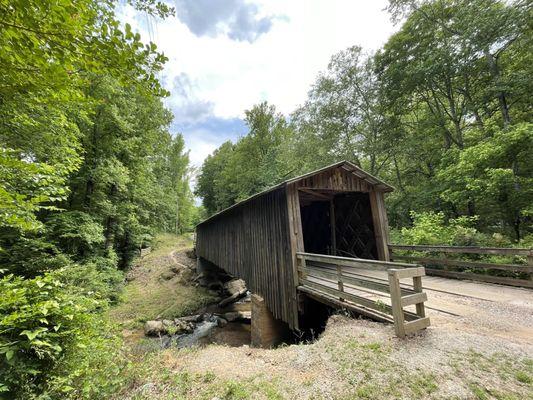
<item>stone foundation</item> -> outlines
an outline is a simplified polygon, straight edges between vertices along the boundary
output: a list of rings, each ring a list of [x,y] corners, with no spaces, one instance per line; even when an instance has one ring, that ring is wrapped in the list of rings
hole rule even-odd
[[[251,329],[251,343],[252,347],[271,348],[283,342],[287,338],[289,331],[288,326],[283,322],[274,318],[262,297],[256,294],[252,294],[252,306]]]

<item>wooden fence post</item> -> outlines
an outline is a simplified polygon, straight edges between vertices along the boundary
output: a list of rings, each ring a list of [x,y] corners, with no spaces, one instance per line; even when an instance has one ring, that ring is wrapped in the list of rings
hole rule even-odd
[[[388,270],[388,276],[390,291],[391,303],[394,321],[395,331],[397,336],[401,338],[405,337],[404,316],[403,309],[401,301],[401,292],[400,283],[397,271],[393,270]]]
[[[527,257],[528,266],[531,267],[533,267],[533,250],[530,250],[530,252],[528,256]],[[533,273],[530,273],[529,277],[531,281],[532,279],[533,281]]]
[[[422,277],[420,276],[415,276],[417,277],[413,277],[413,288],[415,292],[423,293],[422,282]],[[425,309],[424,302],[419,302],[421,303],[416,303],[416,312],[419,317],[425,317]]]

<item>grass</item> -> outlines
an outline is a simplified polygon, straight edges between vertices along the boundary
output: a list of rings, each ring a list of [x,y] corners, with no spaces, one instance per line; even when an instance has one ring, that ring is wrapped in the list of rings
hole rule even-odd
[[[433,374],[417,370],[411,371],[407,370],[397,362],[393,361],[390,356],[392,351],[391,347],[379,342],[365,343],[353,338],[344,342],[329,346],[327,350],[336,365],[341,378],[349,385],[342,398],[351,399],[385,399],[408,398],[423,398],[438,390],[438,384]]]
[[[516,400],[524,398],[523,393],[525,387],[532,386],[533,362],[531,359],[523,359],[510,356],[506,354],[498,353],[490,355],[485,355],[475,351],[471,350],[465,353],[457,353],[451,364],[454,368],[458,376],[461,376],[470,381],[467,386],[475,399],[482,400],[494,399],[501,400]],[[488,376],[492,379],[472,379],[480,376]],[[526,398],[533,398],[532,395]],[[506,390],[502,390],[505,386]]]
[[[166,280],[161,278],[163,274],[168,273],[175,262],[169,255],[174,250],[180,250],[191,246],[191,241],[183,237],[177,238],[172,235],[163,235],[158,237],[152,252],[143,258],[131,273],[134,278],[124,289],[120,304],[110,311],[111,319],[123,327],[131,329],[140,328],[144,322],[159,318],[170,319],[190,314],[204,306],[217,300],[216,296],[211,292],[203,288],[181,283],[175,279]]]
[[[209,370],[203,373],[192,373],[186,370],[174,370],[157,363],[157,357],[153,353],[144,360],[136,364],[136,374],[138,378],[137,384],[118,394],[118,398],[126,397],[133,400],[165,399],[180,400],[209,400],[215,398],[227,400],[243,400],[250,399],[273,400],[282,400],[286,398],[287,393],[279,389],[282,385],[275,379],[270,379],[262,375],[254,376],[250,378],[238,380],[232,379],[221,379]],[[164,350],[176,353],[174,357],[179,358],[182,350]]]

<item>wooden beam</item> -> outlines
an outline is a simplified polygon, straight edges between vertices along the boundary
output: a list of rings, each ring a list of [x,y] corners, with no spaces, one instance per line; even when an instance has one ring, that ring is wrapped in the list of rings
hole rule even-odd
[[[419,319],[407,322],[404,325],[404,334],[407,335],[414,333],[418,331],[426,328],[430,326],[430,321],[428,317],[424,317]]]
[[[422,281],[422,277],[414,277],[413,280],[413,288],[416,292],[421,293],[423,292]],[[416,309],[417,315],[421,317],[425,317],[425,307],[424,302],[421,302],[416,304]],[[426,301],[427,299],[427,294],[426,296]]]
[[[378,291],[385,293],[389,293],[389,288],[387,284],[382,283],[369,280],[362,278],[358,278],[342,274],[342,282],[348,285],[359,286]],[[333,270],[328,271],[323,269],[315,268],[308,266],[305,270],[306,277],[312,277],[328,279],[331,281],[334,281],[338,279],[337,273]]]
[[[296,289],[299,284],[297,252],[303,250],[303,242],[298,192],[294,184],[288,184],[286,188],[287,207],[289,228],[289,242],[292,262],[290,268],[292,269],[293,281],[293,290],[291,294],[291,304],[290,308],[292,312],[292,324],[295,330],[299,328],[299,319],[298,306],[297,291]],[[301,261],[305,264],[305,260]]]
[[[406,307],[411,305],[415,305],[427,301],[427,294],[425,293],[418,293],[410,295],[401,297],[401,303],[402,307]]]
[[[304,286],[299,286],[298,290],[304,293],[315,300],[322,302],[337,308],[346,309],[365,316],[378,321],[383,322],[389,323],[393,323],[393,318],[387,314],[382,313],[371,310],[364,307],[344,302],[342,302],[335,298],[324,294],[320,292]]]
[[[510,278],[511,277],[503,277],[480,274],[448,271],[443,270],[426,268],[426,271],[428,275],[460,279],[466,279],[474,281],[478,281],[490,283],[507,285],[512,286],[529,288],[533,288],[533,281],[531,280]]]
[[[405,337],[406,333],[404,323],[404,316],[403,309],[401,303],[401,293],[400,284],[399,280],[396,275],[396,271],[390,271],[388,275],[391,298],[391,304],[392,312],[394,319],[394,323],[396,335],[401,338]]]
[[[418,245],[406,245],[388,244],[389,248],[396,250],[425,251],[449,253],[464,253],[483,254],[506,255],[533,256],[533,250],[524,248],[494,248],[484,247],[462,246],[440,246]]]
[[[390,260],[388,242],[388,225],[383,197],[383,192],[372,190],[369,193],[370,204],[376,244],[379,260],[388,261]]]
[[[425,268],[423,267],[416,267],[414,268],[394,269],[390,269],[389,268],[388,273],[394,273],[398,280],[399,279],[403,279],[417,277],[425,276]]]
[[[401,260],[419,263],[452,266],[456,266],[480,269],[494,269],[528,273],[533,272],[533,266],[514,264],[499,264],[479,262],[475,262],[451,259],[444,259],[420,257],[397,255],[393,255],[393,260]]]
[[[410,268],[419,266],[414,264],[391,262],[356,258],[349,257],[333,256],[312,253],[298,252],[297,255],[311,261],[315,261],[327,263],[335,265],[338,264],[345,266],[352,266],[358,268],[381,270],[385,271],[392,268]]]
[[[321,198],[327,201],[329,201],[331,200],[331,196],[326,195],[322,193],[316,191],[316,190],[304,188],[298,188],[298,191],[300,191],[308,194],[313,196]]]
[[[336,237],[336,230],[335,211],[334,202],[332,198],[330,201],[330,220],[331,234],[331,238],[333,254],[331,254],[335,256],[337,252]]]

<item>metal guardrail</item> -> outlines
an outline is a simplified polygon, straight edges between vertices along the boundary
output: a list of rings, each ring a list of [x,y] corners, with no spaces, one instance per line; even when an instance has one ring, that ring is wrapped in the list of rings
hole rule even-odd
[[[320,301],[329,303],[334,306],[348,309],[380,321],[394,323],[396,335],[402,337],[428,327],[430,323],[429,318],[425,316],[424,302],[427,301],[427,295],[422,290],[422,278],[425,274],[424,267],[405,263],[389,262],[298,252],[299,290]],[[381,271],[388,276],[388,283],[362,274],[364,270]],[[400,288],[400,279],[413,278],[413,289]],[[383,293],[390,304],[378,299],[372,298],[377,294],[383,297]],[[406,311],[402,308],[416,305],[416,312]]]

